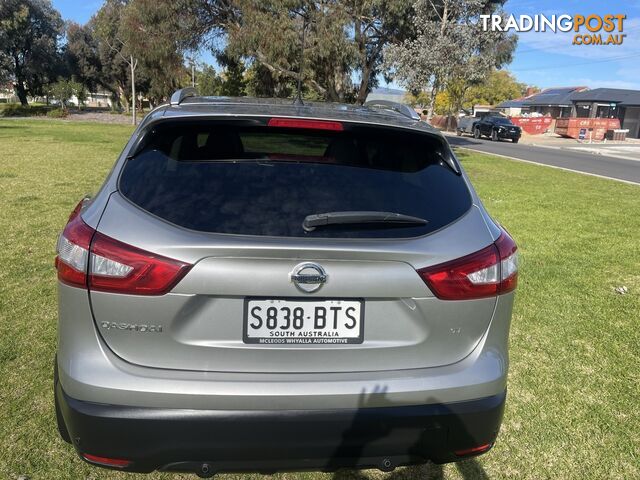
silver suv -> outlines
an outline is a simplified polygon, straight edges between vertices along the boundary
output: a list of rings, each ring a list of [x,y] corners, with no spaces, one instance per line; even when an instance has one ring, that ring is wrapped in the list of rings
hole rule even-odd
[[[194,472],[204,477],[225,471],[335,470],[342,467],[391,469],[411,463],[450,462],[489,451],[496,439],[504,410],[508,362],[507,345],[517,274],[516,244],[488,215],[443,136],[423,122],[388,105],[363,107],[323,104],[293,105],[288,101],[196,97],[192,90],[181,90],[168,103],[149,114],[131,138],[98,194],[78,204],[58,241],[59,339],[55,372],[55,396],[59,432],[86,461],[103,467],[141,472],[157,470]]]

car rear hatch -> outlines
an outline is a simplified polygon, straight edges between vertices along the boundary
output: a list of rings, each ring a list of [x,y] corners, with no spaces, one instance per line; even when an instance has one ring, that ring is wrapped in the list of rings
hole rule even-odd
[[[112,194],[98,226],[99,238],[121,242],[123,264],[129,248],[186,265],[170,292],[147,294],[90,284],[91,302],[97,328],[109,348],[127,362],[156,368],[227,372],[347,372],[421,368],[455,363],[469,354],[480,340],[492,317],[496,297],[467,300],[441,300],[435,296],[416,270],[476,252],[493,242],[462,176],[451,167],[448,146],[438,136],[376,126],[304,120],[251,118],[246,119],[164,123],[154,126],[120,172],[118,191]],[[346,211],[357,223],[324,224],[303,228],[306,216]],[[415,217],[427,222],[380,220],[379,212],[386,212],[398,218]],[[354,217],[352,212],[366,212],[371,218]]]

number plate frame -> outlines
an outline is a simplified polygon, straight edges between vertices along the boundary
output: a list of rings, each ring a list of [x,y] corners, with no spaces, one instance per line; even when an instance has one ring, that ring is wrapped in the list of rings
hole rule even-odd
[[[365,306],[365,302],[363,298],[346,298],[324,297],[305,298],[297,297],[272,297],[245,297],[243,309],[242,328],[243,343],[248,344],[254,344],[280,346],[284,345],[288,346],[295,345],[335,345],[362,344],[364,340]],[[360,304],[359,331],[358,336],[353,338],[339,337],[333,337],[326,339],[319,337],[307,337],[300,339],[305,341],[294,341],[288,340],[284,337],[273,339],[265,337],[249,337],[247,331],[249,320],[249,303],[252,301],[270,301],[268,300],[287,301],[301,303],[314,303],[318,304],[322,302],[333,301],[338,301],[357,302]],[[332,341],[332,339],[340,339],[341,341]],[[266,338],[268,341],[262,341]]]

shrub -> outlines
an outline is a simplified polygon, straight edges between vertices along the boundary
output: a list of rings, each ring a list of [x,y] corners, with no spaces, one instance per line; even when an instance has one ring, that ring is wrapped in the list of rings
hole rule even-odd
[[[22,106],[21,104],[7,104],[0,107],[0,117],[12,117],[35,116],[41,116],[46,115],[51,108],[43,105]]]
[[[49,110],[46,115],[47,117],[52,118],[63,118],[67,117],[68,113],[68,111],[61,108],[57,108],[55,109]]]

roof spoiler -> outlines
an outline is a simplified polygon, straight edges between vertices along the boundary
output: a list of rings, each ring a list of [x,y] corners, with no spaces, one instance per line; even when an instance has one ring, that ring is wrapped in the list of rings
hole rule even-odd
[[[407,105],[396,102],[385,100],[373,100],[365,102],[364,106],[374,109],[387,110],[404,116],[413,120],[420,121],[421,117],[414,109]]]
[[[197,90],[193,87],[187,87],[178,90],[174,92],[171,96],[170,101],[170,105],[175,106],[180,105],[183,100],[188,97],[194,97],[198,95]]]

